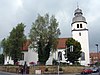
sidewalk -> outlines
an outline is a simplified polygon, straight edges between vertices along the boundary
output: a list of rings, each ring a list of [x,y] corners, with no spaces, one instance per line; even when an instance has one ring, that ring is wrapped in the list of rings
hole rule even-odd
[[[36,74],[18,74],[14,73],[4,72],[0,71],[0,75],[2,74],[7,75],[38,75]],[[81,75],[78,73],[74,74],[58,74],[61,75]],[[44,75],[59,75],[57,74],[41,74]],[[39,75],[40,75],[40,74],[39,73]]]
[[[0,75],[2,74],[7,75],[30,75],[28,74],[18,74],[14,73],[4,72],[0,71]]]

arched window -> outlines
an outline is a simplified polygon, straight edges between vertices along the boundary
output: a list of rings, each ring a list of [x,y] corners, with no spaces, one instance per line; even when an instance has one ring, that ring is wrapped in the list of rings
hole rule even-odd
[[[24,53],[21,53],[21,55],[20,60],[24,60]]]
[[[61,60],[62,60],[62,52],[58,52],[58,59]]]
[[[81,60],[85,60],[85,53],[83,51],[81,54]]]

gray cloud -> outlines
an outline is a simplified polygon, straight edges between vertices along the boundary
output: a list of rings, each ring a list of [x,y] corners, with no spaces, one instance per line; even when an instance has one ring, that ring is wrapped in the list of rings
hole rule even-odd
[[[100,4],[99,0],[86,0],[88,1],[82,0],[81,1],[75,0],[58,0],[60,1],[56,0],[8,0],[10,1],[6,0],[1,0],[0,5],[1,9],[0,7],[0,40],[1,40],[9,35],[9,33],[12,29],[14,27],[19,23],[22,22],[26,25],[25,32],[25,33],[27,36],[29,32],[32,24],[32,22],[34,22],[37,16],[37,14],[45,15],[43,14],[48,13],[51,15],[54,14],[57,19],[59,23],[59,27],[61,31],[61,36],[59,37],[71,37],[71,22],[73,17],[74,11],[77,7],[77,1],[78,3],[80,8],[82,9],[83,13],[83,14],[86,18],[88,23],[90,43],[90,51],[96,51],[95,43],[96,44],[97,42],[100,46],[100,39],[99,41],[100,36],[99,34],[99,30],[100,24],[99,26],[100,13],[99,15],[100,11],[99,9],[100,5]]]

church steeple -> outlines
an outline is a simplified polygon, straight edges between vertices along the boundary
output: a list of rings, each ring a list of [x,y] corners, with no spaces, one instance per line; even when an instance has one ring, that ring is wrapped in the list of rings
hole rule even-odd
[[[77,8],[79,8],[78,1],[77,3]]]
[[[80,42],[81,46],[82,55],[81,58],[81,65],[86,65],[90,63],[89,58],[89,46],[88,33],[88,29],[86,20],[84,16],[83,17],[83,12],[82,11],[78,6],[74,13],[74,17],[73,17],[71,26],[72,30],[71,29],[72,37],[73,38],[79,42]]]
[[[75,11],[74,16],[82,16],[83,14],[81,9],[77,8]]]
[[[78,5],[77,8],[74,13],[74,16],[72,20],[72,24],[76,22],[83,22],[87,23],[85,17],[83,15],[82,11],[79,7]]]

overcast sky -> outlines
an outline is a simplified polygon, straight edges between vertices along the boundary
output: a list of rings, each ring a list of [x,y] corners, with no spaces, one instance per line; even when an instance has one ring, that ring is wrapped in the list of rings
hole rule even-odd
[[[91,52],[96,51],[96,47],[95,44],[98,44],[100,47],[100,32],[99,34],[100,26],[100,0],[0,0],[0,40],[2,40],[2,39],[7,37],[8,35],[9,37],[9,33],[12,29],[14,27],[19,23],[23,22],[26,26],[25,31],[25,35],[26,33],[27,37],[30,30],[32,23],[33,22],[34,22],[37,17],[38,14],[43,15],[47,13],[49,13],[49,15],[55,15],[56,18],[59,23],[59,27],[61,31],[61,36],[59,37],[71,37],[71,25],[72,19],[74,15],[74,12],[77,7],[77,2],[78,4],[80,9],[82,9],[84,17],[86,18],[88,25],[87,25],[89,30],[89,34],[90,50]]]

